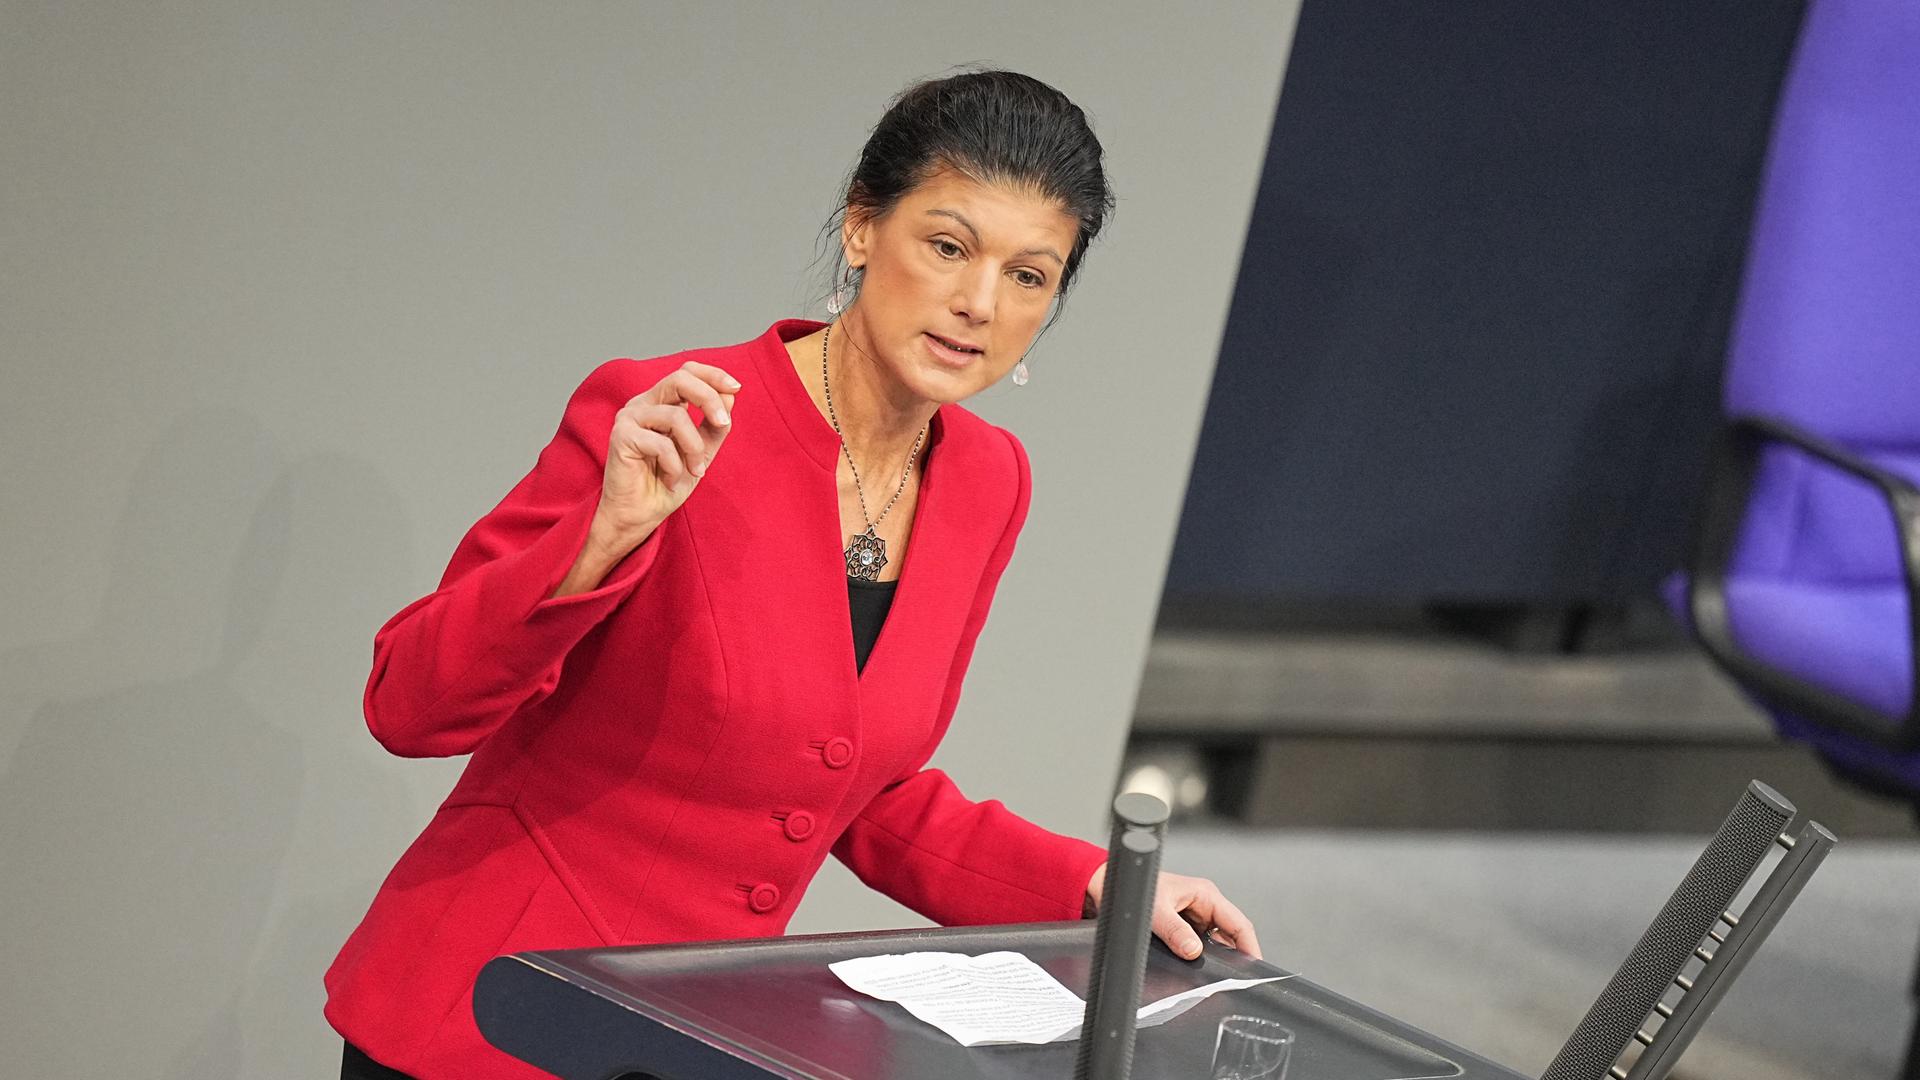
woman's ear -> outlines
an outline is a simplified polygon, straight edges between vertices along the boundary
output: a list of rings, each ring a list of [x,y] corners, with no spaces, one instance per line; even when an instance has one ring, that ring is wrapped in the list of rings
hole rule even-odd
[[[842,230],[843,255],[847,264],[857,269],[865,266],[868,260],[871,237],[871,223],[867,217],[849,210],[843,221]]]

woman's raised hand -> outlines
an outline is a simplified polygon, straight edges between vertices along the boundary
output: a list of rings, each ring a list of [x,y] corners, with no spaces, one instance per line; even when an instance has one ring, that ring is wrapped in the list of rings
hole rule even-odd
[[[617,413],[610,431],[601,495],[586,543],[572,570],[553,595],[558,597],[597,588],[607,572],[685,502],[718,453],[731,426],[730,409],[741,384],[719,367],[688,361],[627,402]],[[690,404],[702,413],[697,426],[686,408]]]
[[[603,518],[610,538],[634,537],[635,545],[686,500],[715,457],[730,428],[730,408],[740,384],[720,368],[690,360],[626,404],[617,414],[611,429],[597,526]],[[695,425],[685,406],[694,405],[702,414],[701,424]]]

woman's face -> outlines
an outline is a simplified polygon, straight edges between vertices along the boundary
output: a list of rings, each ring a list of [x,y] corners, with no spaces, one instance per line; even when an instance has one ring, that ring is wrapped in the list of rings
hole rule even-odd
[[[1077,221],[1058,204],[1026,189],[978,182],[952,169],[941,169],[906,194],[879,220],[850,221],[842,233],[847,261],[864,269],[858,300],[846,314],[856,325],[857,344],[916,397],[945,403],[961,400],[999,380],[1023,357],[1047,314],[1077,232]]]

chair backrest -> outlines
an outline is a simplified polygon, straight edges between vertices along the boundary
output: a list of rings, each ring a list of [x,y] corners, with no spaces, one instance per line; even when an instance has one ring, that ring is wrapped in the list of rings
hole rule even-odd
[[[1716,466],[1715,487],[1738,486],[1741,501],[1716,525],[1713,499],[1695,556],[1690,616],[1711,652],[1773,711],[1784,733],[1811,741],[1847,770],[1920,787],[1920,673],[1920,571],[1909,565],[1920,538],[1920,522],[1905,521],[1888,484],[1920,485],[1920,197],[1920,5],[1907,0],[1812,0],[1780,97],[1757,202],[1740,300],[1729,344],[1724,399],[1727,414],[1781,426],[1796,437],[1748,440],[1734,428]],[[1700,599],[1710,595],[1723,605],[1724,626],[1703,619]],[[1816,439],[1853,464],[1842,468],[1806,449]],[[1730,655],[1752,659],[1745,674]]]
[[[1809,6],[1778,107],[1752,228],[1739,311],[1732,331],[1724,401],[1730,412],[1776,416],[1853,448],[1920,451],[1920,222],[1920,6],[1909,0],[1816,0]]]
[[[1718,1001],[1836,840],[1827,830],[1810,820],[1788,832],[1796,814],[1793,804],[1756,779],[1749,786],[1717,833],[1545,1072],[1543,1080],[1663,1080]],[[1788,851],[1738,915],[1730,909],[1751,877],[1777,845]],[[1620,1058],[1634,1047],[1641,1051],[1624,1064]]]
[[[1775,417],[1829,439],[1896,473],[1920,481],[1920,183],[1920,3],[1908,0],[1815,0],[1808,10],[1779,104],[1755,213],[1740,301],[1730,339],[1724,398],[1728,414]],[[1754,488],[1751,527],[1735,556],[1734,571],[1841,585],[1896,573],[1896,536],[1883,499],[1854,479],[1822,469],[1789,450],[1774,448],[1764,454]]]

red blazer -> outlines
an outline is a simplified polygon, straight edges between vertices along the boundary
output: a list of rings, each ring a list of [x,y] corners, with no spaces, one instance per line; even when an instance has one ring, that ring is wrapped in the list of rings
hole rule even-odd
[[[456,787],[391,872],[326,975],[329,1022],[378,1061],[426,1079],[543,1076],[485,1044],[471,1017],[471,984],[486,959],[514,951],[779,935],[829,851],[868,884],[942,925],[1075,919],[1103,849],[1038,828],[994,801],[970,802],[942,772],[923,768],[947,729],[977,637],[1029,506],[1029,464],[1015,437],[951,403],[931,420],[915,519],[895,599],[864,670],[856,674],[835,479],[839,440],[808,394],[781,343],[819,328],[818,322],[784,319],[750,342],[644,360],[613,359],[585,378],[532,471],[463,537],[437,591],[403,608],[377,631],[364,711],[374,738],[398,756],[472,755]],[[727,442],[687,502],[589,593],[548,600],[580,550],[596,506],[612,416],[623,404],[690,358],[719,366],[742,382]]]

